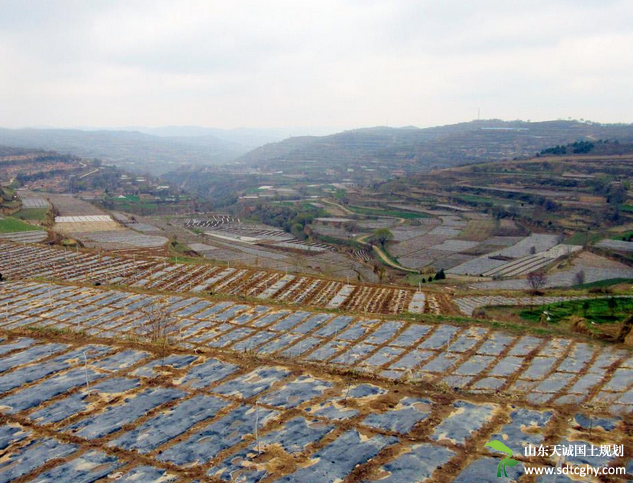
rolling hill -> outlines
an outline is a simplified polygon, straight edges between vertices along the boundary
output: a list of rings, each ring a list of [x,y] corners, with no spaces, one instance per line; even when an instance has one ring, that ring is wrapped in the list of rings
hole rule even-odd
[[[396,128],[380,127],[353,130],[322,137],[295,137],[276,143],[267,144],[248,153],[238,159],[240,163],[270,169],[299,170],[309,166],[320,165],[324,167],[339,166],[375,165],[414,172],[433,168],[530,156],[545,148],[581,140],[607,139],[625,141],[633,141],[633,124],[602,124],[573,121],[558,121],[536,122],[487,120],[421,129],[413,127]]]
[[[32,129],[0,129],[0,144],[21,148],[53,150],[64,153],[69,153],[87,158],[99,158],[122,167],[138,171],[150,170],[154,173],[164,172],[184,164],[219,164],[228,162],[247,152],[249,148],[239,144],[222,140],[208,134],[200,136],[157,136],[134,131],[113,131],[109,130],[89,131],[70,129]]]

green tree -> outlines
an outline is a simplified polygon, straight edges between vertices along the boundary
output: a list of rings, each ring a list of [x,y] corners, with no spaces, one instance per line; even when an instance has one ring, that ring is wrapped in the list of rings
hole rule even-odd
[[[582,307],[584,317],[586,318],[588,314],[590,307],[591,303],[587,300],[583,302]]]
[[[622,186],[609,186],[607,193],[607,202],[611,204],[617,205],[621,204],[625,202],[627,198],[627,194],[626,189]]]
[[[375,231],[369,239],[370,243],[379,243],[384,249],[386,243],[394,238],[393,233],[389,229],[385,228],[380,228]]]
[[[613,317],[618,304],[617,300],[613,297],[610,297],[608,300],[608,307],[610,311],[611,316]]]

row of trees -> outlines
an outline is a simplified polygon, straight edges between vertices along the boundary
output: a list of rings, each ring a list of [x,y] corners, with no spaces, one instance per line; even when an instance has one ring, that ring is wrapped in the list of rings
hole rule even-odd
[[[553,147],[542,150],[537,156],[552,155],[564,155],[569,153],[578,154],[584,154],[588,153],[594,149],[595,145],[593,142],[587,141],[580,141],[572,143],[565,145],[557,145]]]
[[[256,218],[259,222],[280,228],[301,240],[307,239],[307,228],[313,221],[317,217],[326,215],[323,211],[310,205],[303,205],[299,207],[276,204],[261,203],[256,205],[249,214],[252,218]]]

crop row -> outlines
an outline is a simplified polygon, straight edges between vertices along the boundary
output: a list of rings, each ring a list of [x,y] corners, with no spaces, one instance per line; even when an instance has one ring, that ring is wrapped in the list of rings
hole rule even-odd
[[[213,303],[197,297],[149,296],[116,291],[30,283],[8,283],[0,295],[0,328],[17,329],[28,327],[50,327],[59,330],[76,330],[102,339],[129,340],[151,336],[156,327],[156,308],[166,315],[164,331],[176,346],[185,349],[207,350],[216,349],[242,357],[253,354],[263,357],[338,367],[391,380],[427,382],[478,393],[502,393],[525,396],[532,404],[565,404],[606,403],[613,412],[633,411],[633,357],[627,352],[565,339],[545,339],[529,336],[516,336],[481,327],[462,327],[449,324],[435,325],[302,311],[278,310],[266,306],[227,302]]]
[[[332,308],[344,308],[371,313],[386,313],[395,314],[409,311],[416,313],[423,311],[423,306],[413,302],[414,290],[370,286],[332,281],[311,277],[250,269],[222,268],[206,265],[195,265],[129,257],[109,256],[36,246],[4,243],[0,254],[0,273],[14,280],[40,277],[72,281],[87,280],[96,283],[112,283],[147,289],[155,289],[176,292],[209,293],[245,296]]]
[[[607,436],[610,444],[623,446],[626,455],[632,450],[622,422],[614,418],[594,418],[581,414],[566,422],[557,412],[411,393],[371,383],[352,383],[326,374],[296,373],[281,365],[254,367],[225,357],[187,353],[155,355],[147,351],[100,344],[70,345],[17,337],[0,344],[0,404],[3,420],[0,430],[3,447],[0,481],[79,482],[111,481],[145,483],[184,481],[230,481],[333,482],[360,477],[396,482],[437,481],[455,482],[490,481],[503,455],[485,448],[481,442],[511,436],[513,448],[548,442],[585,445]],[[516,479],[525,472],[525,466],[556,466],[556,457],[526,458],[517,450],[519,465],[507,468],[510,477]],[[627,457],[612,455],[589,463],[611,466],[626,465]],[[567,464],[583,466],[583,461],[570,459]]]

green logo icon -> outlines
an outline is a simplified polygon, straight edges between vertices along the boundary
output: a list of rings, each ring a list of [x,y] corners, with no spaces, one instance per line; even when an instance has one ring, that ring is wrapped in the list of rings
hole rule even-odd
[[[484,445],[485,446],[507,454],[507,456],[499,462],[497,470],[497,477],[502,477],[502,469],[503,471],[503,476],[507,477],[506,466],[515,467],[519,462],[511,458],[513,451],[500,441],[496,440],[492,440]]]

